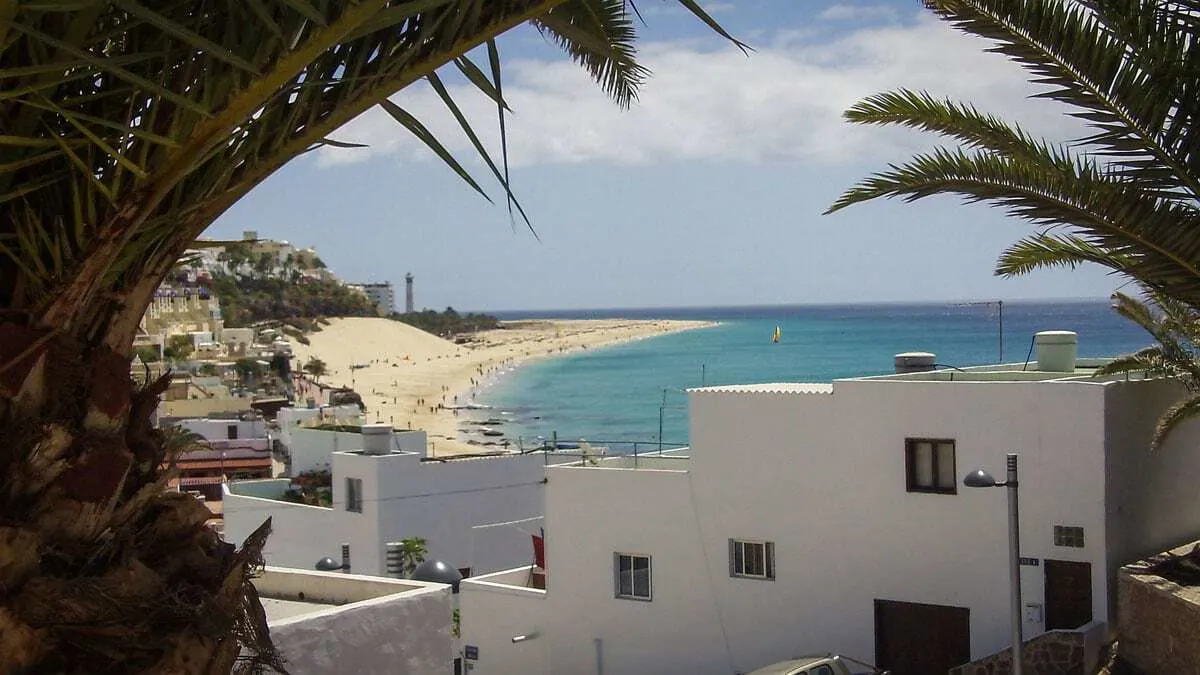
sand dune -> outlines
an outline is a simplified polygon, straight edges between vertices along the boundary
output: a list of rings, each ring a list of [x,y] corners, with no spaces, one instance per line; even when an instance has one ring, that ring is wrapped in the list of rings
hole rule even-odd
[[[480,447],[467,444],[457,431],[459,420],[452,409],[458,403],[467,404],[470,390],[482,379],[498,369],[541,358],[712,325],[708,322],[651,320],[539,320],[505,323],[506,328],[475,334],[469,344],[459,345],[396,321],[378,318],[333,319],[330,325],[309,336],[311,345],[297,345],[295,352],[301,365],[312,355],[324,360],[329,371],[321,382],[337,386],[351,386],[362,395],[370,421],[390,422],[398,428],[424,429],[429,435],[432,455],[443,455],[479,452]],[[301,400],[308,392],[299,392]]]

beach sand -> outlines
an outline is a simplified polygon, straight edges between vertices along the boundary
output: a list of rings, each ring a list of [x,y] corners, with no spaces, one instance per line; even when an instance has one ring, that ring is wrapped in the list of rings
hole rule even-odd
[[[380,318],[336,318],[320,331],[308,335],[311,345],[294,345],[297,368],[313,356],[325,361],[328,373],[320,379],[324,385],[350,386],[361,395],[368,410],[366,417],[370,422],[389,422],[398,429],[419,429],[427,431],[431,457],[475,453],[497,449],[469,444],[459,429],[461,418],[454,409],[468,404],[471,390],[494,372],[536,359],[553,357],[654,336],[712,326],[711,322],[662,320],[537,320],[505,322],[505,328],[472,334],[469,343],[459,345],[397,321]],[[311,390],[297,392],[298,401],[313,394]]]

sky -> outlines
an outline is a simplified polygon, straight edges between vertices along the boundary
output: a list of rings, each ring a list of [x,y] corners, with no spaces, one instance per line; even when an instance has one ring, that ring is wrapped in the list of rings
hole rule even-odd
[[[1083,129],[1056,104],[1029,98],[1036,91],[1018,66],[987,50],[987,41],[959,33],[911,0],[742,0],[702,3],[723,26],[754,49],[747,55],[710,31],[671,0],[638,0],[646,25],[640,27],[639,60],[653,71],[630,110],[621,110],[568,57],[529,26],[515,29],[500,40],[505,98],[512,110],[507,123],[512,186],[538,234],[509,219],[502,192],[445,107],[427,85],[412,86],[391,98],[422,121],[472,172],[496,203],[487,202],[380,108],[366,112],[331,137],[370,146],[357,149],[323,148],[295,159],[220,218],[205,236],[236,239],[245,230],[318,250],[325,262],[346,281],[392,281],[400,291],[406,271],[415,275],[416,306],[478,311],[1106,297],[1124,281],[1099,267],[1037,272],[1014,280],[991,274],[1000,251],[1034,229],[994,208],[940,196],[913,203],[878,201],[826,216],[821,213],[855,181],[939,144],[939,138],[913,131],[854,126],[841,119],[842,111],[864,96],[902,87],[969,102],[1054,140],[1080,138]],[[500,156],[495,104],[452,72],[442,71],[451,91],[485,144]]]

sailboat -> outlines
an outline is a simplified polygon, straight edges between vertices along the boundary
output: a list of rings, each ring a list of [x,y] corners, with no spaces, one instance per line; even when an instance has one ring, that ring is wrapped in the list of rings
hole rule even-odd
[[[779,343],[781,336],[781,328],[777,325],[774,332],[772,339],[772,343]]]

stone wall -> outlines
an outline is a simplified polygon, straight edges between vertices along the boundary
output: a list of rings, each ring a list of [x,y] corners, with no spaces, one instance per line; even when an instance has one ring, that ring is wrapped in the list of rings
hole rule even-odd
[[[1085,660],[1086,634],[1078,631],[1052,631],[1026,641],[1022,658],[1024,675],[1085,675]],[[1012,669],[1011,650],[1006,650],[973,662],[951,669],[948,675],[1008,675]]]
[[[1146,675],[1200,675],[1200,588],[1182,586],[1156,575],[1139,573],[1139,565],[1123,567],[1118,576],[1118,624],[1120,657]],[[1190,545],[1176,551],[1183,552],[1190,549]]]

